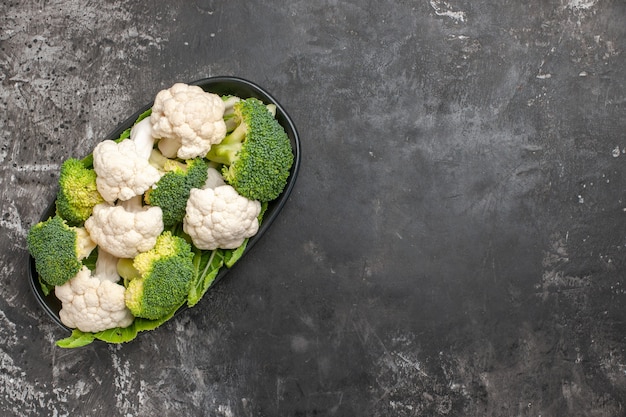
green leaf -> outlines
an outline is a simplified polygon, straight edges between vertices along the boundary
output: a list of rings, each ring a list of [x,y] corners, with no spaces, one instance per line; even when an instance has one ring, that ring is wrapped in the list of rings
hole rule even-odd
[[[214,281],[220,269],[224,264],[224,251],[220,249],[209,251],[203,251],[194,247],[194,260],[193,258],[195,272],[193,281],[189,291],[187,304],[190,308],[197,304]]]
[[[123,328],[119,328],[108,329],[94,334],[94,337],[99,340],[109,343],[116,343],[116,344],[128,342],[136,338],[138,331],[135,323],[140,319],[136,319],[129,327]]]
[[[96,247],[89,255],[88,257],[82,260],[83,265],[84,265],[93,272],[95,270],[98,254],[98,248]]]
[[[261,205],[261,210],[258,216],[259,225],[262,223],[263,217],[268,207],[268,202],[262,202]]]
[[[230,250],[226,250],[224,256],[224,263],[226,267],[230,268],[242,257],[246,247],[249,239],[245,239],[242,245],[235,249]]]
[[[149,108],[144,112],[139,115],[134,124],[136,124],[143,120],[144,119],[150,116],[152,111],[152,108]]]
[[[93,342],[95,338],[93,333],[86,333],[79,330],[75,329],[69,337],[59,340],[56,343],[58,347],[65,348],[76,348],[85,346]]]

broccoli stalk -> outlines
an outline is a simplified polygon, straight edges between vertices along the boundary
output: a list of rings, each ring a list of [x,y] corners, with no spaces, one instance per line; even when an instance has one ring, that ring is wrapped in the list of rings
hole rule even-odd
[[[191,188],[201,188],[206,182],[208,175],[208,163],[202,158],[196,158],[182,162],[167,158],[155,149],[150,156],[150,163],[165,173],[156,184],[145,193],[144,200],[147,204],[160,207],[163,213],[163,223],[165,228],[169,228],[181,223],[185,214],[186,205],[190,192]]]
[[[205,158],[209,160],[223,165],[222,171],[225,181],[236,189],[239,194],[249,199],[264,202],[276,199],[283,190],[287,182],[294,159],[290,141],[284,129],[274,117],[275,107],[266,105],[256,98],[250,98],[237,101],[233,104],[233,110],[236,127],[218,144],[212,146]]]
[[[56,198],[56,208],[58,215],[72,225],[81,225],[91,215],[94,206],[105,201],[96,188],[96,174],[94,170],[87,167],[83,161],[73,158],[69,158],[61,164],[59,180],[59,187]]]
[[[127,284],[125,300],[127,306],[134,316],[154,320],[160,319],[172,313],[185,303],[194,277],[193,253],[191,247],[184,239],[166,231],[159,236],[154,248],[135,257],[131,266],[126,260],[118,264],[118,272],[124,279]]]
[[[38,223],[29,230],[27,237],[28,250],[35,260],[35,266],[41,280],[47,284],[53,286],[61,285],[75,276],[81,269],[83,265],[81,261],[87,257],[96,246],[84,228],[70,226],[60,216],[56,215],[47,220]]]

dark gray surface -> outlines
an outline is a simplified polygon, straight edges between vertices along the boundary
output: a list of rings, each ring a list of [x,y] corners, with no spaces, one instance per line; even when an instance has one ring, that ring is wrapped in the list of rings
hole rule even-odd
[[[2,415],[169,416],[619,416],[626,410],[625,304],[626,222],[626,5],[622,0],[362,1],[127,1],[79,2],[57,1],[2,2],[0,6],[0,252],[0,407]],[[66,335],[38,307],[28,285],[25,234],[53,197],[58,167],[63,158],[86,155],[103,136],[165,86],[214,75],[235,75],[255,81],[273,93],[294,119],[302,138],[302,169],[296,188],[279,219],[247,257],[201,303],[158,330],[120,347],[95,344],[79,350],[61,350],[53,342]]]

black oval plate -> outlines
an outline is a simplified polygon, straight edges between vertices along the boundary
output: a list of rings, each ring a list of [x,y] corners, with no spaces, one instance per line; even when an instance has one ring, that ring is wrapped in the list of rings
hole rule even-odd
[[[267,104],[274,104],[276,108],[276,118],[283,127],[290,139],[294,155],[294,162],[285,188],[279,197],[269,203],[262,222],[257,234],[249,239],[244,254],[249,251],[268,229],[283,207],[292,191],[297,177],[300,165],[300,141],[295,125],[285,110],[272,95],[253,82],[238,77],[222,76],[201,79],[188,84],[198,85],[206,91],[220,95],[233,95],[243,98],[255,97]],[[60,326],[68,331],[72,330],[61,322],[59,315],[61,303],[52,293],[46,296],[40,286],[34,260],[31,255],[29,259],[29,282],[37,300],[46,313]],[[132,126],[140,115],[152,107],[153,103],[149,103],[126,120],[102,140],[110,140],[117,139],[124,131]],[[55,211],[54,201],[41,217],[41,221],[47,220]],[[213,286],[228,273],[229,269],[223,266],[212,284]],[[187,308],[183,307],[180,311]]]

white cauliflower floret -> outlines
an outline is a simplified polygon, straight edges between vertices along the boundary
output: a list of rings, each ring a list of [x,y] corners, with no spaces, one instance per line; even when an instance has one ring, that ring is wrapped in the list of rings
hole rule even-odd
[[[258,218],[261,208],[260,201],[250,200],[238,194],[231,185],[222,185],[214,188],[192,189],[187,204],[185,217],[183,223],[183,229],[191,238],[193,243],[197,248],[205,250],[213,250],[218,248],[227,249],[233,249],[239,247],[245,239],[257,234],[259,225]]]
[[[119,199],[124,201],[138,195],[142,194],[160,179],[161,175],[159,171],[149,163],[148,158],[141,157],[141,150],[133,140],[125,139],[119,143],[109,140],[101,142],[96,146],[93,152],[93,166],[97,175],[96,184],[98,191],[107,202],[112,203]]]
[[[96,244],[91,237],[88,232],[84,227],[74,227],[77,237],[77,256],[78,260],[86,259],[96,247]]]
[[[215,188],[219,186],[226,185],[226,183],[221,173],[215,168],[209,167],[207,171],[207,179],[204,185],[200,188]]]
[[[160,207],[152,206],[142,206],[142,196],[137,196],[118,205],[103,203],[95,206],[91,217],[87,219],[84,226],[94,242],[108,252],[120,258],[132,258],[142,252],[152,249],[156,243],[156,238],[164,230],[162,211]]]
[[[219,95],[203,91],[202,87],[177,83],[168,89],[160,91],[155,98],[150,119],[155,137],[159,139],[158,146],[163,155],[170,158],[177,157],[183,159],[191,159],[199,156],[204,157],[212,145],[220,142],[226,135],[226,125],[223,119],[225,104]]]
[[[128,327],[135,318],[125,304],[125,287],[116,283],[120,278],[115,271],[117,258],[105,252],[100,249],[95,270],[93,274],[85,265],[75,277],[60,286],[55,287],[55,295],[63,303],[59,315],[62,323],[71,328],[76,328],[84,332],[97,332],[118,327]]]

